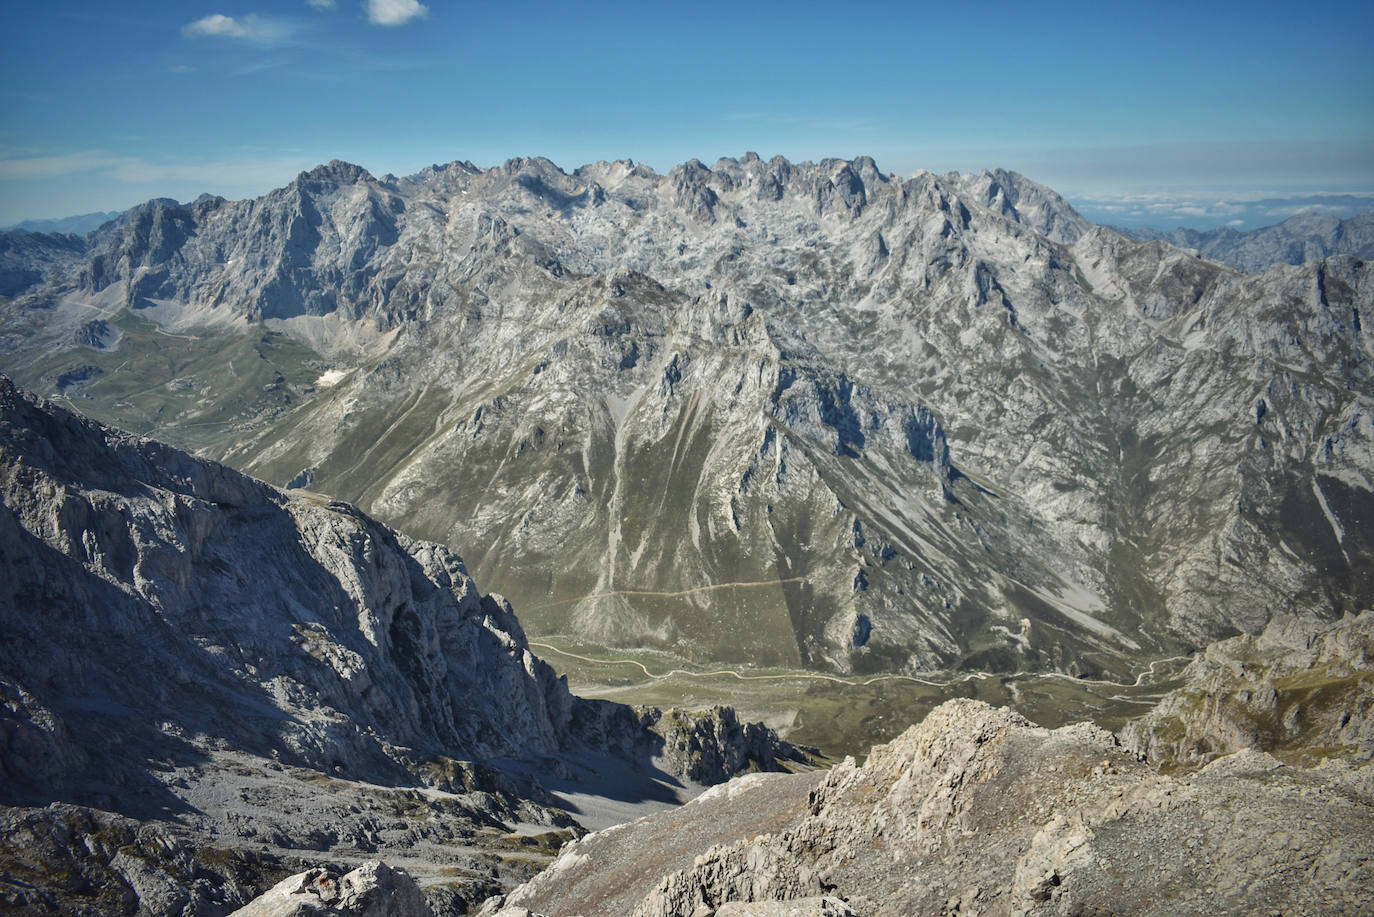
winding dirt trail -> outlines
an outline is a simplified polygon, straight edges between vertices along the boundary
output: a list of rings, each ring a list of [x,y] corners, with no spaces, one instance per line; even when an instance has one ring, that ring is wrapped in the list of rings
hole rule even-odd
[[[1153,677],[1160,664],[1191,658],[1187,656],[1176,656],[1152,661],[1149,667],[1131,683],[1097,679],[1085,679],[1058,672],[1027,672],[1003,673],[973,672],[942,680],[934,680],[899,674],[885,674],[863,679],[846,678],[818,673],[797,673],[748,675],[732,669],[698,671],[676,668],[657,675],[639,661],[631,659],[601,659],[571,652],[550,644],[531,640],[528,645],[587,663],[599,665],[626,665],[638,668],[652,683],[676,676],[694,678],[731,677],[741,681],[774,681],[803,680],[824,681],[850,686],[866,686],[885,681],[904,681],[935,687],[945,687],[971,680],[981,680],[994,677],[1008,679],[1059,678],[1074,682],[1126,688],[1141,687],[1145,678]]]
[[[804,582],[804,577],[792,577],[788,578],[749,582],[718,583],[672,592],[637,590],[610,590],[567,599],[562,599],[540,604],[533,604],[522,606],[528,610],[542,609],[592,599],[616,596],[636,596],[666,598],[676,598],[710,591],[741,588],[759,588],[797,582]]]

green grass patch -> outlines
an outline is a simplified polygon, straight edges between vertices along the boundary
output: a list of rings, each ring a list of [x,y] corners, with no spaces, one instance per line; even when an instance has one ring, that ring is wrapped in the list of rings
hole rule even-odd
[[[23,387],[72,406],[80,412],[130,432],[153,437],[189,451],[217,451],[255,429],[281,418],[309,400],[324,363],[316,352],[261,325],[246,329],[200,330],[177,334],[165,333],[152,322],[126,311],[111,321],[124,333],[114,351],[98,351],[74,344],[54,350],[49,341],[8,356],[4,368]],[[58,386],[65,374],[87,367],[85,380]]]
[[[962,672],[923,673],[918,680],[887,676],[830,676],[793,667],[701,665],[668,652],[609,648],[563,637],[536,637],[534,651],[567,678],[574,693],[634,704],[699,709],[720,703],[734,707],[743,719],[761,721],[780,730],[789,741],[820,748],[827,757],[865,756],[873,744],[888,741],[918,722],[934,707],[954,697],[973,697],[998,706],[1010,706],[1041,725],[1051,727],[1087,720],[1109,729],[1120,729],[1126,720],[1141,713],[1173,685],[1171,669],[1139,686],[1124,686],[1054,675],[1012,676]]]

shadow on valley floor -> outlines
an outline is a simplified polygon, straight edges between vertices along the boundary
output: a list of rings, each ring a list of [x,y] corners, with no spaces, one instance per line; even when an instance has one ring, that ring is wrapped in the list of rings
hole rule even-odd
[[[545,804],[568,810],[587,830],[598,830],[665,809],[676,807],[698,793],[704,787],[694,787],[661,769],[648,754],[641,753],[631,759],[610,751],[584,748],[542,769],[533,769],[530,765],[512,761],[504,765],[510,772],[523,774],[534,781],[546,793]]]

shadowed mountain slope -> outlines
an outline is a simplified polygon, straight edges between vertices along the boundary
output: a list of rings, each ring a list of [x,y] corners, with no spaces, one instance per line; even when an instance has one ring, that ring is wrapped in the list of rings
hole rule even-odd
[[[461,906],[531,872],[584,822],[601,827],[625,815],[676,804],[700,788],[744,770],[773,769],[796,752],[763,727],[739,723],[728,708],[688,717],[578,699],[530,649],[508,602],[480,594],[457,556],[439,545],[409,540],[346,504],[303,493],[290,495],[216,463],[105,427],[17,390],[0,376],[0,692],[0,869],[15,880],[0,886],[0,905],[68,913],[226,913],[296,866],[322,859],[356,861],[384,853],[414,871],[439,904]]]

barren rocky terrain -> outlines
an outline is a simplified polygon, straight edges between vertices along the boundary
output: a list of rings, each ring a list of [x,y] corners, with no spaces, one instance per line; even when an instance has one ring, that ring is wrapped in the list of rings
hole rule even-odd
[[[742,775],[677,808],[566,843],[551,867],[514,891],[485,902],[483,917],[561,917],[633,914],[639,917],[856,917],[864,915],[997,914],[1368,913],[1374,878],[1374,766],[1367,652],[1374,634],[1374,612],[1329,623],[1316,618],[1276,620],[1258,638],[1240,637],[1209,646],[1186,671],[1183,685],[1117,736],[1086,723],[1045,730],[1009,710],[966,699],[948,701],[890,743],[875,747],[862,765],[850,758],[826,772]],[[1288,731],[1244,730],[1246,725],[1272,712],[1276,686]]]
[[[1312,763],[1334,755],[1364,761],[1374,760],[1374,612],[1368,611],[1323,625],[1299,618],[1276,618],[1258,636],[1243,635],[1208,646],[1181,675],[1183,685],[1168,694],[1154,709],[1126,725],[1123,743],[1154,760],[1196,765],[1249,747],[1260,747],[1291,763]]]
[[[850,758],[824,775],[740,777],[678,809],[570,843],[550,868],[503,899],[490,900],[482,913],[502,917],[633,914],[639,917],[694,917],[745,913],[811,915],[1012,914],[1367,913],[1374,877],[1374,744],[1368,739],[1370,668],[1361,655],[1374,631],[1374,618],[1368,613],[1330,627],[1315,621],[1288,621],[1253,643],[1307,647],[1277,672],[1242,668],[1237,640],[1210,647],[1189,672],[1188,684],[1127,728],[1127,742],[1087,723],[1049,730],[975,700],[950,700],[892,742],[875,747],[862,766]],[[1302,699],[1310,722],[1339,720],[1344,742],[1312,729],[1295,756],[1295,735],[1228,733],[1231,746],[1199,758],[1191,746],[1153,742],[1142,756],[1129,736],[1158,735],[1185,701],[1224,711],[1257,694],[1279,673],[1294,679],[1327,679],[1339,667],[1360,687],[1353,696],[1312,689]],[[1224,693],[1218,692],[1213,671],[1221,659],[1236,660]]]

